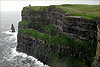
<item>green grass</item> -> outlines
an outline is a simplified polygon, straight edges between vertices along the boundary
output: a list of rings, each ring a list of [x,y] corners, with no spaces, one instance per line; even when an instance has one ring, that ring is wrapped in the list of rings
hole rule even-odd
[[[88,63],[92,64],[93,58],[95,56],[96,44],[97,43],[91,43],[86,41],[78,42],[71,39],[64,34],[62,33],[63,34],[58,34],[54,36],[50,36],[49,34],[42,33],[36,30],[32,29],[19,29],[19,33],[22,32],[20,33],[31,35],[29,36],[35,37],[39,39],[44,41],[45,43],[45,45],[49,45],[54,43],[55,45],[60,46],[69,46],[70,48],[74,48],[70,51],[74,51],[75,48],[77,48],[81,51],[83,52],[87,52],[88,55],[87,56],[83,54],[81,57],[82,58],[86,57],[84,58],[86,58],[84,62],[85,63],[90,62]],[[55,57],[55,54],[51,55],[53,54],[49,55],[52,56],[54,55]],[[80,63],[82,62],[79,62],[80,66],[81,64]],[[78,61],[77,62],[78,64]]]
[[[46,31],[45,32],[45,33],[49,33],[57,30],[56,29],[52,24],[51,21],[47,21],[49,22],[39,22],[38,24],[34,24],[33,26],[37,26]]]
[[[92,48],[96,46],[95,45],[93,46],[92,44],[97,44],[95,43],[91,43],[86,41],[82,41],[81,43],[73,40],[69,38],[69,37],[62,33],[63,34],[58,34],[54,36],[55,35],[52,36],[48,34],[42,33],[36,30],[32,29],[19,29],[19,32],[21,32],[25,34],[31,35],[31,36],[35,37],[46,40],[47,41],[51,43],[53,43],[53,42],[57,44],[58,45],[64,45],[73,46],[71,47],[78,46],[76,47],[82,46],[82,48],[87,48],[86,50],[90,49],[88,48],[91,47],[92,45]],[[87,45],[86,46],[86,44],[87,44]]]
[[[80,13],[68,12],[74,15],[75,16],[80,16],[87,19],[100,19],[100,13],[88,13],[86,14]]]
[[[25,20],[23,20],[19,22],[19,25],[26,25],[30,24],[30,22]]]
[[[53,7],[59,8],[65,11],[65,12],[73,14],[75,16],[82,16],[83,18],[92,19],[100,19],[100,5],[92,5],[78,4],[65,4],[63,5],[50,5]],[[47,6],[30,6],[32,7],[26,6],[28,7],[24,7],[22,13],[25,13],[23,14],[28,13],[30,12],[30,10],[37,11],[45,11],[43,10],[47,11]],[[67,9],[74,11],[77,11],[75,12],[69,12]]]
[[[83,54],[82,55],[81,57],[86,59],[83,63],[82,59],[76,57],[72,58],[69,58],[69,62],[73,65],[70,67],[75,67],[76,63],[78,66],[79,67],[87,67],[86,63],[89,62],[90,64],[91,65],[92,65],[93,57],[95,56],[96,44],[98,43],[91,42],[91,43],[86,41],[78,42],[69,38],[69,37],[62,33],[60,34],[52,35],[46,34],[49,33],[53,33],[57,32],[56,28],[52,25],[51,21],[47,21],[43,22],[40,20],[37,21],[40,23],[34,24],[32,25],[38,27],[41,29],[45,30],[45,33],[42,33],[36,30],[32,29],[19,29],[19,32],[17,33],[21,33],[20,32],[24,34],[27,34],[33,37],[37,37],[39,39],[44,41],[45,43],[45,45],[56,44],[54,45],[66,47],[68,46],[73,49],[70,50],[74,51],[75,47],[76,48],[85,53],[87,53],[87,56]],[[65,5],[58,5],[60,6],[52,5],[52,7],[54,7],[59,8],[63,10],[68,13],[73,14],[75,16],[82,16],[84,18],[91,19],[95,19],[100,18],[100,11],[99,13],[100,9],[99,11],[98,8],[99,10],[98,5],[74,5],[69,4]],[[30,10],[39,11],[43,11],[44,7],[45,6],[38,7],[40,6],[36,7],[36,6],[34,7],[27,7],[23,8],[24,13],[26,13]],[[19,25],[29,25],[30,21],[26,21],[24,20],[20,22],[19,21]],[[49,56],[53,58],[53,59],[57,59],[58,57],[58,55],[56,54],[50,54]],[[70,12],[66,10],[66,8],[71,10],[74,11],[78,11],[76,12]],[[35,19],[30,20],[34,22]],[[83,13],[84,12],[86,13]]]
[[[69,60],[66,62],[68,62],[72,65],[69,66],[74,67],[89,67],[85,64],[87,63],[85,63],[79,59],[78,58],[74,58],[66,57],[65,59]]]
[[[49,35],[44,33],[40,33],[39,31],[32,29],[19,29],[19,32],[22,32],[23,34],[27,34],[32,36],[35,37],[42,39],[50,38],[50,36]]]
[[[85,5],[81,4],[83,5],[79,4],[66,4],[64,5],[56,5],[52,7],[56,7],[61,9],[68,13],[73,14],[75,16],[82,16],[83,18],[92,19],[100,19],[100,7],[99,9],[100,5]],[[66,9],[72,10],[70,11],[74,11],[76,12],[71,12]]]
[[[58,60],[59,56],[57,54],[53,53],[49,54],[48,56],[52,58],[52,61],[54,61]]]
[[[22,11],[22,13],[26,13],[30,11],[30,10],[35,11],[43,11],[46,6],[30,6],[32,7],[26,6],[28,7],[24,7]],[[45,8],[45,10],[46,10],[46,9]]]
[[[39,27],[41,29],[45,31],[45,33],[49,33],[53,32],[56,33],[57,32],[55,27],[53,26],[51,21],[50,20],[42,22],[41,20],[39,21],[37,21],[39,22],[32,25],[34,27]],[[29,21],[23,20],[19,22],[19,25],[24,26],[29,26],[31,24],[29,23],[33,21]],[[34,24],[34,21],[33,22]]]
[[[67,8],[71,10],[83,12],[90,13],[100,13],[100,5],[91,5],[79,4],[63,4],[65,5],[60,5],[58,6],[62,7],[66,9]]]

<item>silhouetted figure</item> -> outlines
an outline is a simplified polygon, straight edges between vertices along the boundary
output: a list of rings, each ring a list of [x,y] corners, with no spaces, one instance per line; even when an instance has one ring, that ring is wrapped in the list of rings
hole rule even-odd
[[[31,6],[30,3],[29,6]]]
[[[12,32],[15,32],[15,29],[13,24],[12,23],[11,28]]]

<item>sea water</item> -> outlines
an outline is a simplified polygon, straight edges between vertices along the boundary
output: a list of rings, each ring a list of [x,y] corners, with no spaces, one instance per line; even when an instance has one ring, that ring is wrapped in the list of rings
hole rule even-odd
[[[24,53],[16,51],[17,42],[17,38],[18,26],[18,22],[21,21],[21,13],[19,12],[12,12],[8,11],[10,12],[1,12],[1,14],[0,19],[1,17],[0,22],[0,67],[50,67],[47,65],[45,65],[37,59]],[[11,25],[12,24],[13,24],[16,30],[16,32],[12,33],[11,31],[10,33]]]

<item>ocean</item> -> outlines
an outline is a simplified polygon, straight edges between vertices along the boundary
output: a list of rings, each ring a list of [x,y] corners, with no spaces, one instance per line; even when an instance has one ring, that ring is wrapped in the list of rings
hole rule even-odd
[[[1,12],[1,14],[0,19],[1,17],[0,22],[0,67],[50,67],[47,65],[45,65],[37,59],[24,53],[16,51],[17,42],[17,38],[18,26],[18,22],[21,21],[21,12],[19,11],[10,11],[6,12]],[[15,28],[16,32],[12,33],[11,31],[10,33],[11,29],[11,24],[13,24]]]

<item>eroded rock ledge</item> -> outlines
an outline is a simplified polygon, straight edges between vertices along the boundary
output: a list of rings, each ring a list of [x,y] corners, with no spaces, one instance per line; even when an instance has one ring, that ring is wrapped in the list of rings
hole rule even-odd
[[[97,35],[97,21],[95,20],[91,20],[75,16],[72,15],[65,12],[59,8],[53,7],[54,6],[51,6],[47,7],[37,7],[37,9],[33,9],[36,7],[24,7],[22,11],[22,20],[23,21],[19,22],[18,40],[18,43],[17,50],[23,52],[27,53],[28,54],[33,56],[38,59],[44,63],[49,65],[52,67],[59,67],[55,64],[57,63],[61,65],[58,66],[67,67],[65,66],[72,67],[81,67],[81,66],[85,67],[89,67],[91,66],[94,59],[92,58],[94,57],[96,53]]]
[[[98,31],[97,36],[97,47],[95,59],[93,63],[92,67],[100,67],[100,24],[98,25],[97,26]]]

